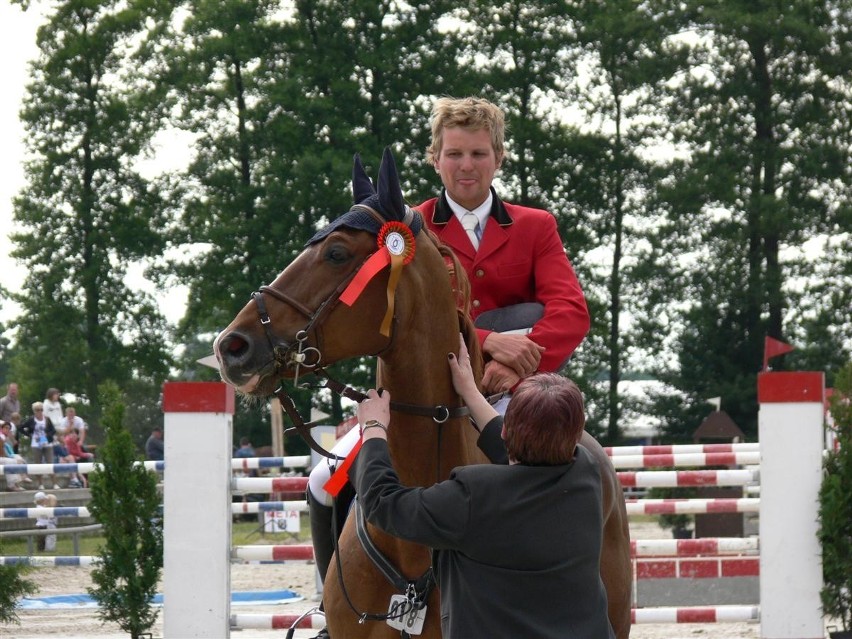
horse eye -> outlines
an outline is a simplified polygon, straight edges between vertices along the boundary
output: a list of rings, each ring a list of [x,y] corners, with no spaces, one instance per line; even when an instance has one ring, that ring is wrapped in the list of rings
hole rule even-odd
[[[336,265],[342,264],[348,261],[351,257],[350,252],[343,246],[339,244],[333,244],[327,248],[325,255],[326,260]]]

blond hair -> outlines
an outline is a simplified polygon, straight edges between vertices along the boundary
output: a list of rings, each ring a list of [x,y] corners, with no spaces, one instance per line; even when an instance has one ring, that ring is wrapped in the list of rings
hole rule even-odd
[[[432,136],[432,140],[426,151],[427,161],[434,166],[442,150],[444,129],[458,127],[474,131],[484,129],[490,133],[492,147],[499,162],[502,158],[504,153],[505,123],[505,115],[501,108],[485,99],[473,97],[459,98],[444,97],[438,99],[433,106],[430,119]]]

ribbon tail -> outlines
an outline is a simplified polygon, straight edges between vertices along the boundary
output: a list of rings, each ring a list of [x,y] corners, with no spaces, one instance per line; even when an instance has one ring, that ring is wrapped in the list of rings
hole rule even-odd
[[[372,278],[379,272],[389,263],[391,263],[390,254],[385,247],[375,252],[362,267],[340,296],[339,301],[348,306],[352,306]]]
[[[404,258],[402,255],[396,255],[390,254],[390,272],[387,289],[387,309],[380,328],[380,334],[386,337],[390,337],[390,328],[394,313],[395,301],[395,291],[401,274]]]
[[[349,470],[361,447],[363,440],[359,438],[355,445],[342,463],[326,482],[322,488],[334,498],[336,498],[345,485],[349,480]]]

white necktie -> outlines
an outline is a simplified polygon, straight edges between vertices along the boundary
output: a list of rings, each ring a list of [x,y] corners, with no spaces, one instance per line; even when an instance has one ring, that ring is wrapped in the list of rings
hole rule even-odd
[[[478,249],[482,231],[477,216],[472,213],[468,212],[463,215],[461,222],[466,231],[469,238],[475,250]]]

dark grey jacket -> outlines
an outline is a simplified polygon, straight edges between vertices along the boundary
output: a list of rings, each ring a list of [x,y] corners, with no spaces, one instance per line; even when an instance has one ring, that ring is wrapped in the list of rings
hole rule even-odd
[[[488,637],[517,637],[541,639],[614,639],[608,619],[606,594],[599,573],[602,524],[600,470],[591,455],[579,445],[573,462],[563,466],[491,465],[485,464],[455,468],[448,480],[427,488],[403,488],[390,462],[387,444],[379,438],[364,442],[355,464],[356,489],[367,520],[392,535],[435,548],[433,563],[441,595],[442,632],[445,639],[472,639]],[[499,436],[501,421],[494,419],[483,432],[483,438]],[[489,443],[480,441],[480,447],[486,449]]]

